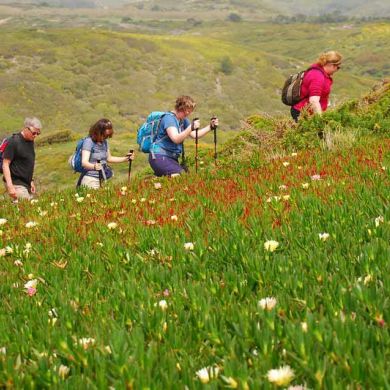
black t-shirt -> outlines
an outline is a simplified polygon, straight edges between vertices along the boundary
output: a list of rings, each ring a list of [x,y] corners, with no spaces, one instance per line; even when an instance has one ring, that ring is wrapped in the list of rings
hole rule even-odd
[[[14,185],[21,185],[30,190],[32,181],[35,161],[35,157],[34,142],[25,140],[20,132],[11,137],[2,157],[11,161],[10,166],[11,178]]]

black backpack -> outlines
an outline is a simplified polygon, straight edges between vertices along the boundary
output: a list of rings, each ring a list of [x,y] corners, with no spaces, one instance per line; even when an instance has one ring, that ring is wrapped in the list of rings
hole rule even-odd
[[[311,67],[307,69],[291,75],[286,80],[282,90],[281,99],[284,104],[289,106],[293,106],[306,97],[301,96],[301,87],[303,80],[304,76],[308,71],[312,69],[317,70],[323,73],[319,68]]]

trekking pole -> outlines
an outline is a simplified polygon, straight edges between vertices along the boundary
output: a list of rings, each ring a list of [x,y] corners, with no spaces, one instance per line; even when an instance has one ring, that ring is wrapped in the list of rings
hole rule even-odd
[[[215,164],[216,166],[217,158],[217,128],[218,126],[214,124],[211,127],[211,128],[214,132],[214,156]],[[212,121],[218,118],[215,117],[215,116],[211,118],[211,122]]]
[[[195,138],[195,168],[196,174],[198,171],[198,159],[199,161],[198,152],[198,126],[195,130],[196,135]],[[192,123],[192,127],[194,127],[194,122],[200,118],[194,118]]]
[[[132,160],[130,159],[129,158],[128,174],[128,184],[130,183],[130,179],[132,166]],[[130,155],[132,155],[134,151],[133,149],[130,149],[129,152]]]
[[[99,170],[99,180],[100,188],[101,188],[103,184],[103,180],[106,181],[106,177],[103,165],[102,164],[102,168],[103,169]],[[97,160],[97,163],[101,164],[101,160]]]

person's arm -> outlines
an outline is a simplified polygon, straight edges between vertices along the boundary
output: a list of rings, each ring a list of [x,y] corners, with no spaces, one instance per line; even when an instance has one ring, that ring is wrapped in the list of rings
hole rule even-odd
[[[12,181],[10,169],[10,166],[11,160],[7,159],[4,158],[3,163],[3,175],[5,180],[8,193],[11,198],[16,199],[16,191]]]
[[[206,135],[211,129],[212,131],[212,125],[214,126],[218,126],[219,123],[217,118],[210,120],[210,124],[203,128],[198,130],[198,138],[200,138]],[[190,137],[194,139],[196,138],[196,131],[194,130],[190,132]],[[194,126],[196,129],[196,125],[198,121],[195,121],[195,126]],[[197,124],[200,125],[200,124],[201,123]]]
[[[320,103],[320,96],[310,96],[309,100],[310,106],[314,113],[314,114],[318,114],[321,115],[322,113],[322,109]]]
[[[177,128],[172,126],[167,128],[166,131],[169,137],[175,144],[179,144],[183,143],[185,139],[189,136],[192,130],[191,125],[189,125],[185,130],[180,133],[179,132]]]
[[[101,170],[102,168],[101,164],[100,163],[96,163],[94,164],[89,162],[90,157],[91,153],[89,150],[84,150],[83,148],[82,153],[82,167],[86,169],[87,170]]]
[[[107,151],[107,162],[110,163],[115,163],[126,162],[130,160],[134,160],[135,156],[133,151],[133,153],[129,153],[125,156],[124,157],[120,157],[112,156],[109,149]]]

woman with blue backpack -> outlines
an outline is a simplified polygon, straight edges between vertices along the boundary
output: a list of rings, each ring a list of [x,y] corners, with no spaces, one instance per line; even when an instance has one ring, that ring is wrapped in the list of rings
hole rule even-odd
[[[181,96],[176,99],[175,109],[171,112],[167,112],[161,117],[157,131],[157,134],[150,148],[149,159],[150,165],[156,176],[176,176],[183,173],[186,169],[179,162],[179,158],[184,152],[183,144],[185,139],[189,136],[194,139],[203,137],[218,124],[218,119],[213,117],[210,124],[199,130],[200,124],[199,118],[192,121],[192,125],[188,117],[194,110],[196,105],[192,98],[188,96]]]
[[[102,180],[107,180],[113,176],[113,171],[106,163],[115,163],[128,162],[134,159],[134,153],[129,153],[123,157],[115,157],[111,155],[107,139],[113,137],[113,126],[111,121],[105,118],[102,118],[92,125],[89,131],[89,136],[84,139],[81,152],[81,162],[83,170],[78,181],[77,186],[83,186],[94,189],[101,187]]]

